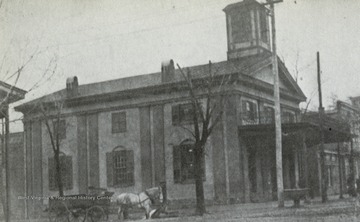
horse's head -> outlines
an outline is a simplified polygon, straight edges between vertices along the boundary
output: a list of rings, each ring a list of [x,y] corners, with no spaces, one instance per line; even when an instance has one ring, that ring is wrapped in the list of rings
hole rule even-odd
[[[159,200],[162,202],[163,201],[163,197],[162,190],[161,186],[156,187],[150,188],[146,190],[146,193],[152,201]]]

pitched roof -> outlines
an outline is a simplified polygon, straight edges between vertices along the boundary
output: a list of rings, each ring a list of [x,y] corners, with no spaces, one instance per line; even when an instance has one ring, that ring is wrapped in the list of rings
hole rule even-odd
[[[23,99],[26,93],[26,91],[16,87],[12,85],[10,85],[4,82],[0,81],[0,99],[1,101],[7,98],[7,103],[12,103],[17,101]]]
[[[314,124],[318,127],[321,125],[324,133],[325,138],[325,142],[329,143],[330,142],[341,142],[350,141],[351,138],[357,136],[353,134],[352,135],[350,128],[350,124],[347,122],[341,119],[337,118],[330,114],[330,115],[326,114],[321,116],[321,120],[318,112],[312,111],[307,113],[302,117],[302,122],[306,122]]]
[[[161,80],[161,72],[154,73],[122,78],[106,81],[82,85],[78,85],[78,94],[75,98],[94,96],[137,89],[159,86],[164,84]],[[221,75],[238,73],[250,76],[255,73],[271,64],[271,55],[267,53],[235,60],[228,60],[215,63],[212,63],[212,72],[216,75]],[[295,93],[305,101],[306,97],[293,79],[282,62],[279,62],[279,75],[281,79],[288,83]],[[30,101],[14,108],[19,111],[21,111],[23,107],[36,103],[40,101],[45,102],[56,100],[61,100],[66,98],[66,89],[62,89],[62,90],[49,94],[37,99]],[[196,65],[188,68],[191,73],[193,78],[200,78],[206,76],[209,70],[208,64]],[[184,80],[179,69],[176,68],[172,82],[179,82]]]

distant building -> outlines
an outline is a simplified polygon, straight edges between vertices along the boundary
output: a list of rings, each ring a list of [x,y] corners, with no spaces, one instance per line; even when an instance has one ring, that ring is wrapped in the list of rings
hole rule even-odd
[[[337,101],[334,109],[328,110],[326,111],[325,124],[329,131],[338,131],[330,138],[325,138],[325,161],[327,173],[328,194],[330,195],[343,193],[345,195],[348,191],[348,183],[351,172],[351,160],[355,161],[353,166],[355,181],[360,177],[359,166],[360,168],[360,145],[359,140],[360,130],[360,107],[358,106],[360,97],[351,98],[351,104],[343,101]],[[315,144],[315,146],[309,149],[308,156],[309,164],[312,174],[309,174],[309,184],[311,196],[316,196],[321,194],[321,180],[320,161],[319,144]],[[317,122],[318,117],[318,113],[308,113],[306,121]]]
[[[174,61],[162,63],[161,72],[84,85],[80,85],[76,77],[67,80],[65,89],[59,91],[20,105],[14,108],[24,114],[25,161],[26,195],[39,196],[57,195],[54,167],[53,153],[40,106],[46,107],[47,115],[55,119],[57,112],[54,108],[54,103],[64,103],[63,107],[60,111],[61,121],[57,126],[61,133],[62,167],[65,194],[88,193],[88,186],[101,187],[117,193],[126,192],[139,192],[162,182],[166,183],[169,201],[195,201],[194,166],[192,135],[182,127],[191,127],[192,108],[189,104],[188,90],[181,74],[174,66]],[[265,7],[253,0],[247,0],[227,6],[224,10],[226,14],[228,45],[228,60],[212,64],[212,70],[218,77],[231,76],[231,80],[226,86],[227,101],[222,119],[217,126],[206,145],[206,155],[203,168],[205,197],[207,201],[219,203],[261,201],[273,200],[276,196],[276,188],[273,79],[267,11]],[[300,113],[299,104],[307,99],[283,63],[279,60],[280,93],[283,127],[283,164],[285,188],[305,187],[307,175],[306,147],[307,135],[313,133],[314,126],[299,122]],[[194,77],[201,80],[210,68],[205,64],[188,68]],[[27,203],[27,211],[30,217],[36,217],[36,210],[48,201],[43,199]]]
[[[26,91],[1,81],[0,82],[0,110],[1,128],[0,161],[0,219],[10,219],[19,216],[20,219],[25,214],[23,213],[25,202],[22,206],[17,201],[16,197],[18,193],[23,194],[21,189],[25,189],[23,185],[24,179],[21,183],[18,183],[23,177],[24,168],[21,169],[21,165],[23,166],[24,162],[22,158],[24,158],[23,147],[22,145],[18,143],[15,135],[10,135],[9,128],[9,104],[15,102],[24,98]],[[19,136],[21,141],[23,136]],[[6,142],[6,138],[10,139]]]
[[[10,205],[11,211],[11,219],[19,219],[24,218],[25,214],[25,202],[23,198],[25,195],[25,166],[24,159],[25,155],[24,150],[24,139],[23,132],[16,133],[11,133],[9,137],[9,160],[10,182],[10,187],[11,207]],[[4,150],[4,137],[1,137],[1,145],[0,143],[1,150]],[[1,163],[3,164],[4,160],[2,155],[2,159]]]

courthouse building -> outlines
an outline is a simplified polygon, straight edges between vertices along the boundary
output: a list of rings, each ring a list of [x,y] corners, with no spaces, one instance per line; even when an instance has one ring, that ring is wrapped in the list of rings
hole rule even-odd
[[[64,189],[66,195],[71,194],[87,193],[89,186],[101,187],[117,193],[126,192],[139,192],[164,182],[167,188],[168,199],[175,201],[195,201],[193,142],[192,136],[183,126],[191,127],[192,107],[189,100],[189,91],[179,70],[174,67],[174,62],[171,60],[161,65],[161,72],[82,85],[81,80],[76,77],[69,78],[66,82],[66,88],[18,106],[15,109],[23,113],[26,161],[26,195],[41,196],[57,195],[57,188],[55,179],[54,156],[41,107],[46,107],[47,116],[55,119],[59,110],[61,121],[57,126],[60,132],[61,142],[61,157]],[[224,9],[226,15],[228,55],[227,60],[211,64],[214,76],[231,76],[225,86],[226,103],[222,118],[211,135],[207,144],[204,165],[204,180],[205,200],[212,202],[243,202],[272,200],[276,195],[275,147],[273,79],[268,13],[265,7],[253,0],[245,1],[229,5]],[[284,188],[304,187],[306,183],[306,141],[307,124],[298,123],[300,113],[299,106],[306,98],[284,64],[279,58],[280,99],[284,134],[283,139]],[[209,64],[187,67],[195,79],[204,78],[209,71]],[[41,205],[47,203],[45,199],[28,204],[28,212]],[[62,108],[57,110],[55,104],[62,104]]]

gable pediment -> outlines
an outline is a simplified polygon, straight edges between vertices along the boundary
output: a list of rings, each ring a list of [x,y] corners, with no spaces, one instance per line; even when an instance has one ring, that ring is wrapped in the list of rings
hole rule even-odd
[[[267,66],[252,75],[252,77],[270,84],[273,84],[274,79],[273,76],[271,66]],[[285,81],[281,78],[279,80],[279,87],[288,90],[290,90],[290,88]]]
[[[300,97],[305,102],[306,98],[304,94],[285,66],[280,59],[278,59],[279,79],[279,87],[294,94],[296,96]],[[262,66],[256,68],[256,70],[252,70],[250,75],[255,78],[259,80],[263,81],[272,85],[274,80],[272,70],[271,59],[269,59],[268,62],[262,64]]]

